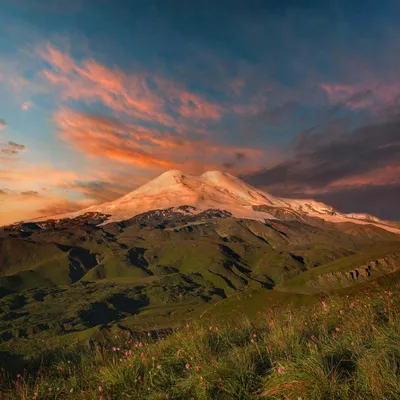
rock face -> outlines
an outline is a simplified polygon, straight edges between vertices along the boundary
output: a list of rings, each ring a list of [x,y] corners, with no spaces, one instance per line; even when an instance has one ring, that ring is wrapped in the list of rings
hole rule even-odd
[[[233,217],[264,221],[269,220],[305,219],[311,217],[315,217],[335,223],[351,222],[357,224],[372,224],[392,232],[400,233],[400,229],[374,217],[363,214],[342,214],[326,204],[312,200],[279,198],[256,188],[235,177],[228,173],[220,171],[210,171],[198,176],[187,175],[178,170],[171,170],[166,172],[135,190],[116,200],[93,206],[74,213],[52,216],[51,220],[62,220],[66,218],[80,218],[91,214],[93,223],[117,222],[129,219],[135,216],[149,211],[176,208],[177,212],[194,214],[207,210],[222,210],[231,213]],[[37,224],[51,218],[44,217],[31,222]]]
[[[379,258],[371,260],[365,263],[336,272],[331,272],[319,275],[318,276],[307,281],[307,285],[316,289],[346,287],[365,282],[371,279],[375,278],[395,272],[400,269],[400,252],[393,252]]]

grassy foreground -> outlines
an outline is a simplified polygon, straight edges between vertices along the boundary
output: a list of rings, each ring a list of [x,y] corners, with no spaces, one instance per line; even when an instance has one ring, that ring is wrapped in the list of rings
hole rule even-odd
[[[0,395],[1,400],[16,399],[204,399],[329,399],[400,399],[400,279],[392,277],[388,284],[377,283],[338,295],[320,297],[314,305],[297,309],[285,307],[273,307],[253,320],[220,324],[216,323],[191,323],[164,337],[156,332],[123,340],[117,337],[115,347],[80,350],[75,353],[53,355],[53,361],[43,361],[40,366],[29,371],[1,372]]]

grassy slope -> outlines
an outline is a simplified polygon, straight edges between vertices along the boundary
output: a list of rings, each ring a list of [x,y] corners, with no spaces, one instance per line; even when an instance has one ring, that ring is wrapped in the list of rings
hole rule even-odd
[[[339,295],[316,297],[311,305],[295,307],[283,305],[267,309],[256,318],[222,322],[218,321],[193,322],[176,330],[166,337],[157,332],[131,337],[122,332],[111,336],[115,343],[104,348],[78,349],[71,353],[48,354],[45,363],[38,369],[31,364],[32,370],[15,370],[9,375],[3,373],[0,386],[0,397],[5,400],[20,398],[51,399],[200,399],[315,399],[369,399],[394,400],[400,397],[399,377],[400,343],[400,273],[380,278],[362,287],[343,289]]]
[[[319,277],[327,276],[333,273],[342,272],[346,272],[350,269],[356,268],[369,262],[380,258],[392,252],[397,252],[400,250],[400,246],[399,242],[388,242],[373,245],[366,249],[361,250],[359,253],[351,256],[341,258],[321,266],[309,270],[277,286],[277,289],[290,292],[305,293],[313,293],[328,289],[323,287],[311,287],[309,283]],[[335,287],[331,285],[330,289],[337,289],[340,287]]]

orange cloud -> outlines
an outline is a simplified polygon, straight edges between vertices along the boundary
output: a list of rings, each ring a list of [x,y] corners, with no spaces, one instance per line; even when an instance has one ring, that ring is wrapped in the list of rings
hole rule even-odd
[[[83,113],[66,109],[59,111],[54,118],[60,128],[61,137],[75,149],[91,157],[105,158],[124,163],[132,164],[145,169],[155,169],[182,168],[190,171],[221,166],[225,157],[225,162],[239,153],[244,155],[243,159],[249,160],[253,158],[259,159],[265,154],[261,150],[236,146],[219,145],[208,140],[190,139],[158,131],[153,129],[149,129],[103,117]]]
[[[38,52],[51,68],[43,70],[44,77],[51,83],[58,86],[61,90],[61,95],[66,99],[82,100],[89,103],[96,102],[101,102],[111,109],[145,121],[155,122],[170,127],[185,123],[208,120],[219,120],[224,111],[222,107],[205,99],[201,96],[187,91],[181,86],[157,76],[141,73],[127,74],[116,68],[109,68],[91,59],[84,60],[79,64],[74,61],[71,56],[55,48],[49,43]]]
[[[75,211],[86,207],[92,204],[92,202],[84,201],[74,202],[55,197],[42,196],[35,192],[28,192],[0,191],[0,226],[10,224],[18,221],[31,219],[43,216],[50,216],[63,213]]]

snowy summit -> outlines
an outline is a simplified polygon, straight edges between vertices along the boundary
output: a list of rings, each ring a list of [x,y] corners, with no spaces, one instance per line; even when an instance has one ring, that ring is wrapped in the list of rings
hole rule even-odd
[[[77,212],[57,216],[58,219],[65,218],[73,218],[88,212],[96,212],[111,215],[106,222],[121,221],[151,210],[172,208],[185,205],[195,207],[197,212],[209,209],[217,209],[229,211],[234,217],[259,220],[274,219],[280,219],[267,212],[272,208],[280,209],[301,215],[314,216],[333,222],[371,223],[392,231],[399,231],[395,228],[388,226],[376,218],[367,221],[357,214],[346,215],[340,213],[331,207],[323,203],[311,200],[286,199],[273,196],[246,183],[238,178],[226,172],[220,171],[209,171],[199,176],[188,175],[179,170],[169,170],[133,191],[118,199],[98,205],[95,205]],[[266,206],[261,212],[260,206]]]

